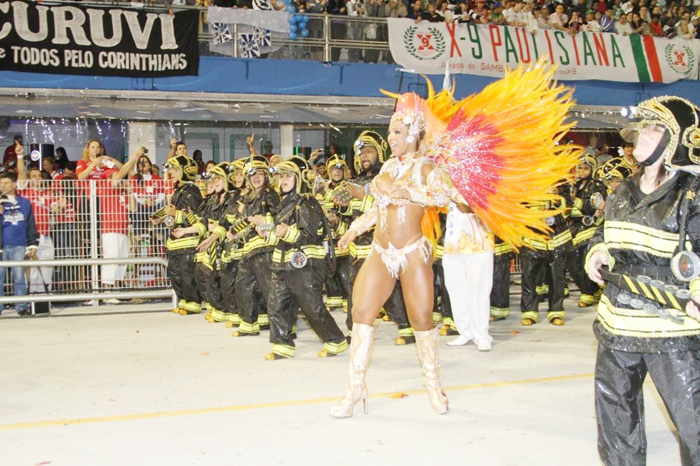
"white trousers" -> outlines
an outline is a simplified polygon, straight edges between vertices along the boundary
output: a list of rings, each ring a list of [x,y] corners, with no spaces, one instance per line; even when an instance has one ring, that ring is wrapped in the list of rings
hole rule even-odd
[[[54,267],[31,267],[30,275],[29,290],[30,293],[46,293],[52,290]],[[37,253],[37,259],[42,260],[53,260],[55,257],[55,251],[52,237],[40,235]]]
[[[128,258],[130,246],[128,236],[120,233],[102,233],[102,256],[105,258]],[[124,279],[126,275],[127,266],[114,264],[112,265],[102,265],[101,270],[102,284],[114,286],[116,282]]]
[[[493,278],[493,259],[495,254],[491,251],[474,254],[445,254],[442,260],[446,286],[450,299],[454,322],[461,336],[465,336],[476,343],[483,341],[491,342],[492,338],[489,334],[490,304],[490,296]]]

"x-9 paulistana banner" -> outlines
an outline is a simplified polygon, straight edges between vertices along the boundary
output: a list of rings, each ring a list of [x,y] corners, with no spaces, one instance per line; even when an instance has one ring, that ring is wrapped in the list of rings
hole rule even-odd
[[[21,1],[0,2],[0,70],[47,73],[138,77],[142,78],[191,75],[197,75],[199,63],[198,34],[198,11],[192,10],[171,14],[124,8],[85,7],[74,4],[40,4]]]
[[[547,54],[550,62],[558,66],[555,77],[560,80],[601,80],[625,82],[660,82],[669,83],[682,79],[697,79],[700,54],[700,40],[655,38],[648,36],[582,32],[574,35],[564,31],[552,29],[539,29],[533,34],[521,27],[451,23],[416,22],[409,19],[388,19],[390,48],[394,60],[404,68],[427,74],[442,74],[449,63],[451,73],[501,77],[506,68],[515,68],[520,63],[530,63]]]

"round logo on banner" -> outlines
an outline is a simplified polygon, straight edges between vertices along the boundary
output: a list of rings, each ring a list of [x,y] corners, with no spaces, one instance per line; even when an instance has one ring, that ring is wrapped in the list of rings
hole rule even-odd
[[[32,161],[37,162],[40,160],[41,156],[41,152],[38,150],[33,150],[32,152],[31,150],[30,156]]]
[[[414,57],[419,60],[437,59],[445,53],[446,49],[446,43],[444,35],[437,27],[410,26],[404,33],[403,39],[406,50]]]
[[[691,74],[695,66],[695,57],[692,49],[688,46],[672,43],[665,46],[665,57],[668,65],[677,73],[684,76],[687,76]]]

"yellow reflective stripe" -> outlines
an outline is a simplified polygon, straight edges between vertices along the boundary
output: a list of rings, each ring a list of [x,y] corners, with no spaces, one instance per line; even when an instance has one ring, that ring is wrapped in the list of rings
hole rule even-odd
[[[311,245],[307,245],[300,248],[303,253],[310,259],[325,259],[326,255],[325,249],[323,246]],[[276,248],[273,252],[273,257],[272,259],[274,263],[279,263],[281,262],[288,263],[296,252],[299,252],[296,250],[286,251],[283,260],[282,257],[282,251]]]
[[[334,354],[338,354],[348,349],[348,345],[347,340],[343,339],[340,343],[326,342],[324,344],[324,349],[329,353]]]
[[[254,323],[248,323],[242,320],[241,321],[239,327],[239,331],[243,333],[259,333],[260,331],[260,325],[258,320]]]
[[[201,303],[197,303],[183,300],[180,300],[179,304],[178,308],[179,307],[188,311],[189,312],[194,312],[198,313],[201,312]]]
[[[398,330],[399,335],[402,336],[414,336],[414,329],[411,327],[407,327],[409,328],[403,328]]]
[[[579,300],[587,304],[593,304],[595,300],[595,297],[591,295],[587,294],[581,294]]]
[[[677,300],[675,296],[671,293],[669,292],[665,292],[667,298],[673,307],[677,309],[677,310],[684,311],[684,309]]]
[[[270,325],[270,322],[269,315],[266,313],[262,314],[259,314],[258,320],[258,324],[262,326],[269,325]]]
[[[636,294],[640,294],[639,291],[635,285],[633,280],[628,276],[623,274],[623,278],[631,291]]]
[[[656,287],[650,285],[650,288],[656,297],[658,302],[662,303],[662,304],[666,305],[668,304],[664,298],[664,297],[659,291]]]
[[[640,288],[644,295],[648,298],[653,300],[654,298],[653,294],[651,292],[647,286],[643,283],[642,282],[638,282]]]
[[[366,259],[372,251],[371,245],[363,245],[359,246],[354,243],[350,243],[348,248],[350,253],[353,258],[360,259]]]
[[[598,320],[607,331],[615,335],[645,338],[663,338],[696,335],[700,334],[700,322],[685,316],[683,324],[678,324],[666,319],[651,315],[641,310],[624,309],[613,306],[607,296],[603,294],[598,309]]]
[[[589,228],[578,232],[573,240],[574,245],[577,245],[581,243],[591,239],[595,234],[597,227],[591,227]]]
[[[693,294],[700,293],[700,278],[694,278],[690,283],[689,289],[692,295]]]
[[[223,240],[225,238],[226,234],[226,230],[223,226],[219,225],[213,230],[213,233],[216,233],[219,239],[219,240]]]
[[[628,222],[612,221],[606,221],[604,225],[604,237],[608,248],[626,249],[639,251],[666,258],[671,258],[678,244],[678,234],[664,231]],[[686,242],[686,246],[688,250],[692,250],[690,242]]]
[[[166,248],[169,250],[178,250],[182,249],[195,248],[199,243],[199,237],[185,237],[187,238],[172,239],[168,238],[166,242]]]
[[[491,307],[490,310],[490,315],[494,316],[495,317],[508,317],[510,312],[510,308],[503,308]]]
[[[565,316],[565,311],[561,310],[563,311],[548,311],[547,314],[548,321],[552,321],[553,319],[558,317],[563,319]]]
[[[580,210],[583,206],[584,202],[582,198],[577,198],[574,202],[572,207],[572,211],[575,210]]]
[[[286,242],[291,243],[297,242],[300,236],[300,231],[297,226],[296,224],[289,226],[285,235],[281,238],[280,239]]]
[[[374,198],[371,194],[366,194],[363,199],[361,203],[360,208],[359,210],[364,213],[368,212],[372,207],[374,202]]]
[[[178,224],[182,224],[184,220],[184,214],[182,211],[178,210],[177,210],[174,216],[174,223]]]
[[[290,358],[294,357],[295,353],[295,347],[279,344],[274,344],[271,350],[272,353],[281,356],[285,357]]]
[[[513,249],[511,245],[507,243],[500,243],[495,246],[495,255],[500,255],[513,251]]]
[[[539,321],[539,313],[535,311],[524,311],[526,312],[522,312],[522,319],[528,318],[533,320],[536,323],[540,322]]]

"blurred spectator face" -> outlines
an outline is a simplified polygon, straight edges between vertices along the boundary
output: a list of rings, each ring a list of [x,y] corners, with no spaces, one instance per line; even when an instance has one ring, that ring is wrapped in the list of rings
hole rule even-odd
[[[646,17],[648,11],[647,7],[643,6],[645,7],[640,7],[639,15],[642,17]]]
[[[34,168],[29,171],[28,176],[29,181],[31,186],[36,189],[41,187],[43,183],[42,184],[43,179],[42,172],[38,169]]]
[[[659,6],[655,6],[652,11],[652,14],[660,16],[662,12],[660,7]]]
[[[599,147],[598,146],[598,139],[596,135],[594,134],[590,136],[589,141],[589,146],[595,148]]]
[[[138,173],[142,175],[149,174],[153,173],[152,172],[152,165],[149,158],[147,156],[143,156],[139,159],[138,164]]]
[[[166,169],[166,174],[167,172],[169,178],[176,182],[180,180],[181,179],[182,171],[180,168],[173,166],[168,166]]]
[[[360,157],[363,170],[367,170],[373,166],[377,162],[378,154],[376,148],[369,146],[364,146],[361,150]]]
[[[563,15],[564,9],[563,5],[559,4],[558,4],[555,9],[555,13],[560,16]]]
[[[208,180],[207,181],[206,185],[207,191],[207,195],[210,195],[216,193],[216,185],[215,181],[216,177],[213,177]]]
[[[429,3],[427,5],[427,11],[430,13],[434,13],[436,10],[435,4]]]
[[[205,166],[205,171],[209,171],[209,169],[214,167],[215,165],[216,164],[212,161],[209,161]]]
[[[183,155],[187,155],[187,147],[185,143],[181,142],[178,142],[175,148],[175,155],[178,156]]]
[[[476,1],[477,9],[482,9],[484,7],[485,3],[485,1],[481,0]]]
[[[51,174],[54,170],[54,159],[50,157],[45,157],[42,161],[42,169]]]
[[[623,154],[626,159],[631,159],[633,156],[634,148],[633,144],[629,143],[625,143],[623,147]]]
[[[91,159],[98,157],[101,155],[101,144],[98,140],[94,140],[89,142],[87,148],[86,148],[89,155]]]
[[[335,166],[331,168],[331,177],[332,181],[337,182],[342,180],[344,175],[344,168]]]
[[[581,163],[576,166],[576,178],[579,180],[587,179],[591,174],[591,168],[588,164],[584,163]]]
[[[463,14],[464,13],[468,12],[468,8],[466,3],[465,2],[461,2],[459,5],[460,10]]]
[[[16,182],[11,179],[12,178],[6,177],[2,177],[0,180],[0,192],[4,195],[14,195],[16,188]]]
[[[600,11],[597,11],[595,14],[595,20],[599,22],[600,22],[601,17],[602,19],[602,13],[601,15]]]
[[[632,14],[632,22],[637,23],[640,21],[640,17],[639,15],[635,13],[636,14]]]
[[[414,5],[414,10],[417,11],[421,10],[422,8],[422,1],[420,0],[415,0]],[[330,154],[333,155],[333,153]]]
[[[620,15],[619,22],[622,24],[626,24],[628,19],[627,15]]]
[[[613,11],[612,9],[608,9],[605,11],[605,15],[609,17],[612,21],[613,17]]]
[[[526,3],[525,5],[524,3],[523,10],[525,12],[530,12],[532,11],[534,7],[534,3]],[[499,13],[503,10],[499,7],[498,9],[494,8],[494,12]]]
[[[687,12],[683,14],[682,19],[682,20],[686,21],[690,21],[690,13]]]
[[[66,166],[66,167],[63,171],[63,178],[66,179],[74,179],[75,177],[75,170],[74,166],[72,167]]]
[[[273,145],[270,141],[266,141],[264,145],[264,149],[266,154],[272,154],[273,149]]]
[[[592,12],[587,12],[586,15],[586,21],[589,22],[590,22],[594,20],[594,16]]]
[[[323,178],[326,178],[327,174],[327,172],[325,164],[317,164],[315,168],[318,175]]]
[[[513,5],[513,9],[515,12],[519,12],[523,8],[523,4],[519,2]]]

